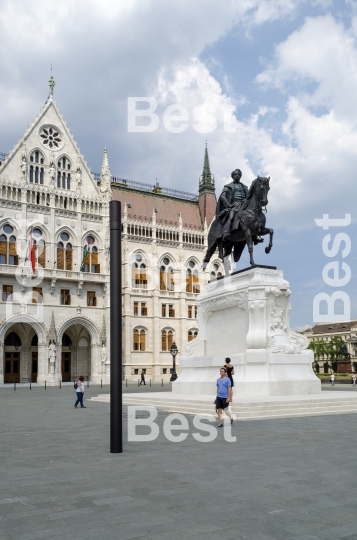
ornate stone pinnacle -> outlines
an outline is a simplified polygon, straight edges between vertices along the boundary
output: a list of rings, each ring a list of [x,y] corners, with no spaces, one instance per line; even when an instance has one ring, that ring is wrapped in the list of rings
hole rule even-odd
[[[54,88],[56,84],[52,75],[51,76],[48,82],[49,82],[50,94],[48,94],[52,97],[54,92]]]

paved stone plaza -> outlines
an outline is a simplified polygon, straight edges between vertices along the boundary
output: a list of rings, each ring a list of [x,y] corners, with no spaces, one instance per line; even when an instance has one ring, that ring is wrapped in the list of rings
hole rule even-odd
[[[195,441],[190,435],[184,443],[169,443],[161,434],[157,441],[149,443],[125,443],[125,454],[109,455],[109,406],[105,403],[86,401],[87,410],[73,409],[74,390],[66,385],[61,391],[58,387],[18,388],[16,392],[9,388],[0,388],[0,443],[1,465],[0,500],[0,540],[63,539],[77,540],[91,538],[179,540],[247,539],[252,540],[332,540],[357,538],[356,481],[357,444],[354,414],[318,417],[257,421],[236,423],[232,430],[237,437],[237,443],[225,443],[221,430],[214,442],[205,444]],[[108,392],[108,388],[94,386],[86,390],[85,398]],[[161,425],[167,414],[159,411],[158,421]]]

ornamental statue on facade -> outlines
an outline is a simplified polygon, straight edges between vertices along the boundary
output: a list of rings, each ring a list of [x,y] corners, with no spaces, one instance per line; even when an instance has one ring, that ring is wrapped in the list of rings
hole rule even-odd
[[[234,262],[238,262],[246,245],[248,246],[251,266],[255,266],[253,255],[253,246],[263,241],[262,236],[269,234],[269,243],[265,250],[267,254],[272,250],[273,230],[265,227],[266,219],[263,209],[268,205],[268,192],[270,188],[270,177],[257,177],[252,183],[249,189],[240,181],[243,173],[237,168],[231,175],[233,181],[225,186],[218,200],[215,218],[212,222],[208,234],[208,247],[203,262],[204,269],[217,248],[221,260],[233,253]]]
[[[53,191],[55,187],[55,158],[54,153],[52,150],[50,158],[50,162],[48,171],[50,183],[49,184],[50,190]]]
[[[103,342],[102,347],[101,354],[102,372],[103,373],[105,373],[106,368],[105,368],[107,361],[107,351],[106,346]]]
[[[22,147],[21,162],[21,179],[22,183],[25,183],[26,181],[27,169],[27,161],[26,148],[24,143]]]
[[[50,373],[53,374],[55,373],[56,355],[56,346],[54,342],[52,340],[49,345],[49,359],[50,369]]]

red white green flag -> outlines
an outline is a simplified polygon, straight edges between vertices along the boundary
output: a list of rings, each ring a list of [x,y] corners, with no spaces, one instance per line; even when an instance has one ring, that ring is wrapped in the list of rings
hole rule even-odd
[[[35,253],[33,241],[33,232],[31,228],[29,235],[28,246],[28,275],[31,275],[35,273]]]

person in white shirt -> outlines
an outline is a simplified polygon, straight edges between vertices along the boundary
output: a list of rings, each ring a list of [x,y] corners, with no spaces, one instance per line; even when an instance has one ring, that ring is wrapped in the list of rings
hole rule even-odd
[[[87,408],[83,405],[84,387],[84,377],[82,376],[80,376],[77,382],[76,395],[77,393],[77,400],[74,406],[76,409],[78,405],[80,403],[81,408]]]

